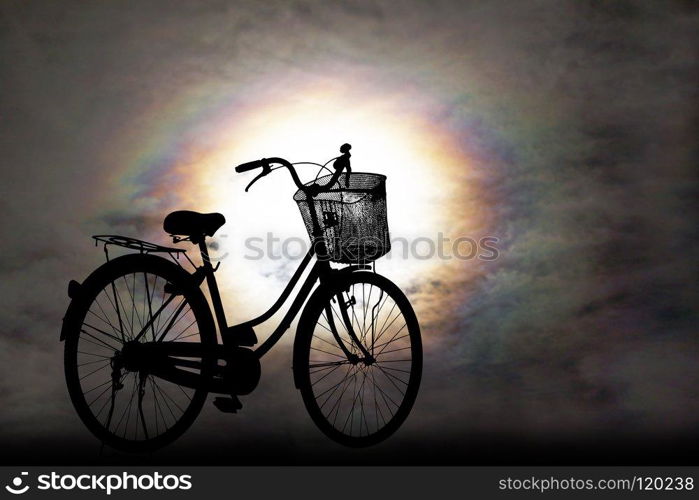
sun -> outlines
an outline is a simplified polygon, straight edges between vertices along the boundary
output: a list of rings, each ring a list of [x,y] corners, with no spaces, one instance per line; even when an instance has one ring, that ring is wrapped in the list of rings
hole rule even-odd
[[[236,174],[233,169],[237,164],[265,157],[279,156],[294,162],[308,161],[322,163],[340,154],[339,148],[345,141],[352,145],[352,168],[354,172],[372,172],[387,175],[388,220],[394,251],[377,263],[377,270],[406,286],[413,277],[435,264],[432,260],[405,258],[403,247],[418,238],[435,238],[439,231],[448,229],[450,222],[449,202],[464,188],[450,178],[450,173],[463,168],[466,160],[458,154],[449,136],[424,117],[408,112],[400,99],[350,95],[338,88],[307,88],[291,93],[292,97],[266,96],[222,123],[216,131],[216,149],[196,162],[195,188],[199,209],[222,212],[228,221],[216,237],[216,255],[225,256],[219,278],[222,288],[235,297],[231,309],[237,308],[236,320],[262,312],[259,305],[271,303],[295,269],[308,243],[302,219],[292,198],[296,188],[288,174],[281,169],[264,178],[245,194],[244,187],[256,176],[255,172]],[[312,180],[318,173],[318,166],[299,165],[298,169],[302,180]]]

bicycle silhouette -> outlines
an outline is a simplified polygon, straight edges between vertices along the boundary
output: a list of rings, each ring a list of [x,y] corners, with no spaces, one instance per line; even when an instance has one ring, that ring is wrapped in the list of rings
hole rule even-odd
[[[205,241],[225,223],[224,215],[177,211],[166,216],[163,226],[176,242],[188,241],[198,246],[202,264],[197,267],[182,248],[170,248],[128,237],[113,235],[94,235],[96,245],[102,241],[107,260],[81,283],[72,280],[69,285],[70,304],[64,318],[60,339],[65,340],[64,363],[68,390],[75,409],[85,425],[103,443],[123,451],[151,451],[172,442],[188,429],[202,408],[209,392],[224,395],[213,402],[220,411],[234,413],[243,407],[237,396],[250,394],[257,386],[261,372],[260,359],[278,342],[303,306],[293,346],[293,378],[312,420],[328,437],[346,446],[361,447],[376,444],[393,434],[408,416],[418,393],[422,367],[422,348],[418,321],[408,299],[394,283],[375,272],[374,261],[390,251],[386,210],[385,176],[350,171],[350,144],[344,144],[333,164],[334,172],[325,165],[319,165],[330,173],[303,185],[293,164],[282,158],[269,158],[238,165],[236,172],[262,170],[246,188],[276,169],[287,168],[298,189],[295,197],[313,244],[277,301],[262,316],[234,326],[228,326],[214,273],[221,263],[213,267]],[[306,278],[277,327],[261,345],[253,349],[258,340],[253,328],[271,318],[286,302],[302,275],[310,268]],[[109,260],[108,245],[115,245],[138,251]],[[201,288],[206,280],[214,315]],[[182,266],[181,254],[195,269],[191,273]]]

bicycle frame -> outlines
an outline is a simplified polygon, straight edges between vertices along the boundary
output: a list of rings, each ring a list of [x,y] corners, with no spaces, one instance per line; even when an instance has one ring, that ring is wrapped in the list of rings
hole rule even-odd
[[[316,282],[320,281],[321,285],[331,283],[333,275],[339,272],[350,272],[362,266],[350,266],[341,270],[334,270],[330,265],[329,261],[323,258],[327,253],[326,241],[318,219],[314,204],[308,202],[313,228],[313,240],[312,245],[286,287],[273,305],[266,312],[254,319],[235,325],[232,329],[257,326],[272,317],[286,301],[316,253],[320,257],[315,262],[293,302],[280,323],[267,340],[254,350],[258,358],[264,356],[279,340],[289,327],[310,294]],[[204,263],[207,285],[209,289],[218,327],[222,337],[228,328],[223,306],[214,273],[215,269],[211,264],[205,241],[203,239],[197,243]],[[343,312],[343,319],[346,324],[350,336],[361,346],[352,329],[350,320],[344,313],[344,309],[340,308]],[[301,185],[293,168],[289,170],[297,185]],[[340,340],[344,352],[349,356],[349,352]],[[362,345],[361,349],[365,356],[370,356]],[[341,170],[337,170],[336,176],[340,175]],[[334,329],[334,324],[329,326]]]
[[[313,289],[314,285],[319,281],[321,285],[332,283],[335,275],[351,272],[361,269],[370,269],[369,265],[353,265],[337,270],[332,268],[327,260],[317,260],[312,266],[304,282],[283,318],[269,337],[259,346],[254,351],[259,359],[265,355],[280,339],[288,329]],[[244,327],[253,327],[265,322],[275,314],[287,300],[303,274],[309,268],[311,261],[315,254],[314,248],[312,245],[285,288],[272,306],[260,316],[233,326],[233,329]],[[224,311],[213,268],[210,263],[207,250],[205,244],[201,243],[200,248],[203,259],[208,267],[206,277],[218,325],[219,331],[224,333],[228,328]]]
[[[310,266],[310,271],[282,320],[268,338],[252,352],[257,359],[262,358],[281,338],[288,329],[318,282],[322,285],[330,285],[340,276],[357,270],[370,269],[369,265],[352,265],[339,269],[333,269],[328,261],[319,259],[311,265],[312,258],[316,255],[313,246],[307,253],[285,288],[272,306],[260,316],[228,328],[220,295],[214,273],[215,269],[211,264],[205,243],[201,242],[199,246],[204,264],[204,272],[219,330],[223,339],[226,331],[244,327],[251,327],[264,323],[278,311],[287,300],[303,274]],[[201,358],[212,355],[218,359],[227,359],[236,345],[230,346],[225,343],[217,343],[212,349],[197,343],[178,343],[162,342],[158,339],[153,342],[147,342],[140,344],[145,359],[149,359],[150,370],[162,378],[189,387],[196,387],[199,382],[198,376],[181,368],[199,368],[202,362],[184,358]],[[151,324],[177,295],[173,294],[151,317],[136,337],[136,341],[147,332]],[[366,356],[371,356],[358,340],[351,326],[351,322],[344,309],[340,307],[349,336],[354,340]],[[208,389],[213,392],[229,392],[226,386],[219,386],[215,383]],[[352,355],[341,340],[339,334],[335,333],[338,342],[349,359]],[[160,338],[165,336],[178,314],[176,312]],[[329,326],[336,331],[335,325],[331,322]]]
[[[274,346],[288,329],[312,290],[317,281],[323,282],[333,271],[327,261],[318,260],[312,266],[309,273],[290,307],[279,324],[267,340],[254,350],[259,359]],[[310,248],[283,291],[272,306],[260,316],[233,326],[232,329],[244,327],[253,327],[263,323],[275,314],[287,300],[303,274],[308,268],[315,253],[313,247]],[[227,331],[228,327],[213,267],[210,262],[206,246],[202,241],[199,246],[206,267],[206,278],[219,330],[222,334]]]

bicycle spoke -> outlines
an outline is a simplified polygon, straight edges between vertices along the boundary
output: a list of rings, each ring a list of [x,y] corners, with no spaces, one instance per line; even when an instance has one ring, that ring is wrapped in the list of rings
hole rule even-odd
[[[354,307],[351,307],[352,316],[351,321],[351,325],[354,330],[355,328],[355,321],[356,323],[356,328],[360,327],[359,326],[359,320],[356,314]]]
[[[314,386],[323,380],[337,370],[341,365],[337,365],[317,380],[310,385]],[[310,373],[315,373],[329,369],[332,367],[327,367],[320,370],[317,370]]]
[[[332,390],[332,391],[320,407],[321,410],[340,386],[344,386],[347,380],[355,375],[350,376],[354,369],[354,367],[346,372],[345,376],[340,382],[336,384],[317,396],[316,395],[316,399],[320,399],[325,394]]]
[[[359,428],[360,426],[360,435],[361,433],[361,423],[363,418],[367,436],[370,433],[368,425],[368,420],[366,416],[365,410],[364,399],[365,401],[366,380],[367,378],[366,371],[364,371],[363,376],[364,378],[362,388],[362,393],[360,397],[360,406],[361,410]]]
[[[154,376],[150,376],[150,381],[155,403],[156,404],[163,423],[166,429],[168,428],[167,424],[167,420],[163,411],[162,405],[158,402],[158,398],[156,392],[156,384]]]
[[[194,336],[200,335],[200,332],[194,332],[194,333],[187,335],[183,337],[179,337],[176,339],[170,340],[166,340],[166,342],[172,342],[175,340],[179,340],[181,341],[185,339],[190,338]]]
[[[103,290],[102,293],[104,293],[107,298],[115,311],[116,311],[119,324],[119,331],[122,338],[122,342],[125,342],[126,340],[124,332],[124,327],[121,315],[121,312],[118,306],[116,289],[114,281],[111,282],[111,287],[114,298],[114,302],[113,303],[109,297],[109,294]]]
[[[364,335],[366,330],[366,309],[365,311],[366,302],[365,285],[366,284],[362,283],[362,307],[363,311],[362,322],[362,327],[361,331],[362,335]]]
[[[387,372],[380,366],[376,365],[378,369],[382,372],[393,385],[401,394],[402,395],[404,395],[404,391],[399,388],[392,380],[396,380],[406,385],[407,387],[408,383],[399,378],[398,377]]]
[[[147,380],[151,385],[151,391],[153,398],[153,409],[156,431],[156,435],[160,434],[159,430],[158,421],[158,412],[159,408],[157,404],[157,398],[153,384],[152,380],[152,376],[149,376]],[[161,413],[162,416],[162,412]]]
[[[159,308],[165,303],[165,293],[166,295],[165,289],[167,282],[164,280]],[[156,326],[156,332],[160,331],[160,327],[162,316],[163,315],[159,315],[157,319]]]
[[[393,341],[396,337],[407,325],[407,323],[404,323],[403,325],[393,336],[384,346],[376,355],[377,357],[383,353],[384,353],[389,344],[393,342]],[[394,352],[395,350],[391,351],[387,351],[390,352]]]
[[[387,354],[411,349],[411,346],[406,346],[408,347],[397,348],[399,349],[394,349],[387,351],[383,351],[380,353],[378,354]],[[382,363],[386,362],[390,362],[390,360],[381,360]]]
[[[143,274],[145,287],[146,289],[146,293],[144,299],[145,301],[147,297],[148,310],[149,314],[148,321],[151,325],[152,336],[152,340],[155,341],[156,339],[155,331],[153,323],[152,302],[152,298],[150,295],[147,274],[144,272]],[[145,310],[144,313],[145,315]]]
[[[127,407],[127,413],[126,417],[127,417],[124,427],[124,432],[123,437],[125,438],[128,431],[128,425],[131,418],[131,411],[133,407],[134,398],[136,397],[136,376],[134,373],[134,379],[132,393],[129,403]]]
[[[80,331],[89,337],[95,340],[90,340],[86,338],[80,339],[95,345],[104,349],[107,349],[113,352],[119,349],[95,337],[86,331],[81,329]]]
[[[383,302],[379,301],[379,305],[377,310],[375,314],[376,314],[377,321],[380,316],[381,311],[385,305],[389,300],[390,296],[389,294],[385,294],[385,299],[384,297]],[[396,304],[394,300],[394,308]],[[391,311],[392,312],[393,308]]]
[[[83,363],[79,363],[78,362],[77,367],[80,367],[92,364],[99,363],[105,363],[109,362],[109,358],[104,357],[107,359],[103,359],[91,361]]]
[[[319,322],[317,324],[329,332],[334,338],[334,334],[330,327],[330,321],[323,310],[322,316],[325,320],[328,326],[323,325]],[[337,335],[339,336],[343,343],[348,344],[352,344],[352,341],[348,338],[344,338],[341,333],[342,332],[337,331]],[[333,311],[342,323],[342,318],[336,314],[333,308]],[[344,331],[347,331],[346,327]],[[344,321],[343,324],[344,326]]]
[[[187,397],[189,401],[191,401],[191,397],[184,390],[181,385],[175,384],[180,391]]]
[[[327,351],[320,349],[312,347],[311,349],[317,351],[325,353],[335,357],[344,358],[344,356],[339,354],[331,353]]]
[[[380,415],[385,426],[386,421],[385,417],[384,417],[378,402],[377,393],[376,383],[375,378],[373,374],[373,370],[370,370],[369,372],[373,383],[374,403],[374,410],[375,412],[376,426],[378,430],[380,428],[379,423],[379,417]]]
[[[139,375],[139,392],[138,407],[138,411],[137,418],[139,414],[144,432],[144,436],[146,440],[149,439],[148,431],[147,428],[145,418],[143,411],[143,398],[145,394],[145,389],[144,385],[146,379],[142,378],[141,379],[142,375]],[[138,429],[138,423],[135,428]]]
[[[112,284],[116,296],[115,305],[115,309],[118,308],[122,311],[124,311],[124,320],[129,320],[128,313],[127,315],[128,308],[125,307],[121,295],[117,289],[116,279]],[[129,328],[124,328],[124,330],[128,330],[127,334],[128,340],[133,340],[133,313],[132,315],[130,323],[124,323],[125,327],[128,324]]]
[[[106,332],[92,325],[85,322],[84,321],[82,325],[87,326],[100,333],[114,340],[119,343],[120,346],[122,342],[121,339]]]
[[[351,369],[346,372],[344,377],[341,381],[334,385],[330,387],[321,393],[316,396],[316,399],[319,399],[326,394],[332,390],[343,384],[345,381],[350,375],[350,373],[353,367]],[[332,394],[331,392],[330,397]]]
[[[389,419],[386,419],[381,410],[381,406],[377,403],[377,408],[380,415],[385,425],[388,421],[393,416],[394,412],[392,411],[387,399],[394,405],[397,411],[400,405],[394,401],[386,394],[376,382],[374,375],[374,371],[372,369],[371,373],[375,394],[378,391],[389,415]]]
[[[342,429],[343,433],[345,429],[347,424],[347,423],[354,414],[355,406],[360,393],[361,389],[366,381],[366,379],[364,376],[362,383],[362,385],[358,391],[356,389],[356,384],[357,380],[355,379],[354,384],[352,406],[345,422]],[[350,435],[352,434],[352,430],[353,420],[351,420],[350,426]]]
[[[409,374],[412,373],[408,370],[399,369],[390,367],[383,367],[384,370],[388,370],[400,372]],[[407,386],[407,381],[406,384]]]
[[[77,353],[89,356],[91,356],[103,358],[108,360],[112,358],[109,356],[100,355],[92,353],[90,353],[83,351],[79,351],[78,349]]]
[[[176,422],[177,418],[172,410],[159,385],[155,380],[153,380],[156,389],[160,395],[163,403],[172,416],[174,421]]]
[[[328,364],[320,365],[322,366],[318,368],[317,366],[315,370],[311,369],[315,367],[309,365],[309,374],[319,373],[328,370],[337,366],[341,366],[340,362],[333,364],[326,365]]]
[[[134,320],[136,315],[134,299],[130,289],[128,283],[126,276],[122,276],[127,292],[132,302],[132,307],[129,308],[130,312],[131,312],[130,317],[130,329],[133,333],[134,329]]]
[[[136,280],[137,274],[133,272],[132,287],[132,295],[131,295],[133,310],[136,314],[140,327],[143,328],[143,321],[139,313],[138,308],[136,304]]]
[[[396,316],[394,316],[390,323],[386,324],[387,319],[391,316],[390,315],[386,317],[388,318],[384,321],[384,327],[382,324],[382,327],[380,331],[376,337],[376,341],[378,341],[390,327],[398,318],[402,316],[402,314],[400,310],[399,310]],[[394,303],[394,307],[395,309],[395,305]]]
[[[397,304],[394,300],[393,305],[388,313],[385,318],[383,323],[379,330],[379,334],[377,334],[376,342],[377,340],[378,342],[378,337],[380,336],[380,332],[382,332],[388,320],[391,316],[391,315],[397,306]],[[400,310],[399,313],[400,315]]]
[[[179,411],[180,409],[180,412],[184,413],[184,411],[174,399],[174,398],[167,393],[167,391],[163,391],[161,387],[156,383],[156,384],[160,391],[163,396],[168,399],[172,402],[174,406],[176,406]],[[172,384],[175,385],[177,384]]]
[[[331,408],[328,416],[332,415],[334,410],[335,414],[333,420],[333,425],[334,427],[336,422],[339,414],[340,405],[346,391],[349,386],[349,380],[356,380],[357,371],[356,367],[353,367],[352,373],[351,377],[347,379],[339,396],[336,403]]]
[[[342,325],[349,338],[351,339],[351,337],[350,333],[345,324],[341,314],[335,310],[335,307],[331,301],[330,304],[334,317],[338,318],[338,320]],[[340,335],[340,333],[338,330],[338,335]],[[354,343],[351,340],[350,341],[350,343]],[[337,322],[334,323],[337,324]],[[329,319],[328,322],[329,324]]]
[[[80,377],[79,376],[79,380],[82,380],[98,372],[99,371],[103,370],[107,367],[105,366],[100,366],[94,370]]]
[[[197,322],[196,317],[191,323],[174,338],[168,341],[170,341],[170,342],[182,339],[182,335]],[[199,332],[195,333],[196,334]],[[183,337],[186,338],[188,337]]]
[[[135,390],[135,385],[132,391],[131,398],[129,399],[129,403],[124,409],[114,429],[114,434],[118,433],[118,431],[121,425],[121,423],[126,415],[127,411],[130,409],[130,405],[133,399],[134,392]]]
[[[384,399],[384,402],[387,404],[386,398],[387,400],[391,402],[396,409],[396,410],[401,406],[391,398],[390,395],[383,390],[380,385],[376,384],[375,383],[375,388],[379,391]],[[390,409],[387,405],[387,409],[391,410]]]
[[[96,303],[104,315],[104,317],[98,314],[90,309],[89,308],[87,312],[92,315],[106,325],[108,325],[110,328],[120,334],[120,332],[109,320],[109,318],[97,299],[93,302]],[[123,342],[121,338],[115,337],[119,342]]]
[[[344,432],[347,422],[353,414],[354,409],[354,405],[356,401],[356,396],[354,396],[356,391],[357,380],[356,376],[353,381],[352,397],[352,401],[353,401],[352,407],[348,413],[347,420],[346,418],[345,423],[343,426],[342,431]],[[350,435],[352,434],[352,430],[350,427]],[[357,372],[359,372],[359,369],[357,369]],[[353,425],[353,420],[352,423]]]
[[[111,401],[111,397],[107,397],[109,398],[106,398],[104,404],[102,405],[97,413],[96,412],[94,417],[98,419],[101,414],[110,402]],[[107,391],[113,389],[109,386],[102,394]],[[94,400],[93,403],[94,405]]]
[[[89,403],[88,402],[88,407],[91,407],[96,401],[100,399],[100,397],[106,393],[108,391],[112,389],[112,387],[110,386],[108,387],[107,387],[99,394]]]
[[[159,331],[159,336],[157,340],[158,342],[162,341],[170,330],[180,314],[182,310],[186,304],[186,300],[184,298],[180,304],[174,312],[172,318],[161,334]]]
[[[338,345],[335,343],[330,342],[314,334],[313,337],[330,346],[337,349],[341,352],[342,352]]]
[[[406,333],[406,334],[400,337],[398,337],[392,340],[393,341],[397,341],[403,338],[409,337],[409,334]],[[391,341],[389,341],[377,345],[373,347],[377,348],[381,347],[389,343],[391,343]]]
[[[315,364],[312,363],[314,363],[311,359],[309,366],[309,368],[310,368],[328,367],[341,365],[350,363],[348,361],[325,362],[319,362]]]
[[[167,331],[169,332],[183,320],[188,315],[191,310],[191,309],[189,310],[183,314],[179,313],[174,321],[174,322],[169,328]],[[196,322],[196,318],[188,327],[184,329],[181,333],[185,333],[183,332],[192,324]],[[176,336],[175,338],[172,340],[176,340]],[[181,309],[184,309],[184,305],[183,308]]]
[[[171,295],[159,308],[155,313],[153,318],[147,322],[145,326],[142,327],[139,332],[134,338],[133,340],[139,340],[145,333],[145,332],[150,325],[150,322],[154,321],[159,318],[162,312],[170,303],[174,299],[175,295]],[[187,299],[183,299],[183,303],[184,301]]]

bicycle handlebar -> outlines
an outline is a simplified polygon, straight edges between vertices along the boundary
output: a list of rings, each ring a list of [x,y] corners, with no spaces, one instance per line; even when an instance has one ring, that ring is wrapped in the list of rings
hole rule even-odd
[[[239,173],[247,172],[248,171],[253,170],[262,166],[265,159],[257,160],[241,164],[235,167],[235,171]]]
[[[296,186],[310,196],[315,196],[321,192],[329,190],[331,186],[335,184],[343,170],[351,172],[350,161],[349,162],[351,145],[345,143],[340,149],[342,155],[336,158],[333,164],[336,170],[331,179],[326,185],[322,186],[315,184],[309,186],[302,183],[292,163],[280,157],[265,158],[241,164],[235,167],[236,172],[241,173],[253,170],[257,168],[263,168],[263,171],[249,183],[245,190],[246,191],[258,180],[271,172],[270,165],[274,163],[279,164],[287,168]]]

